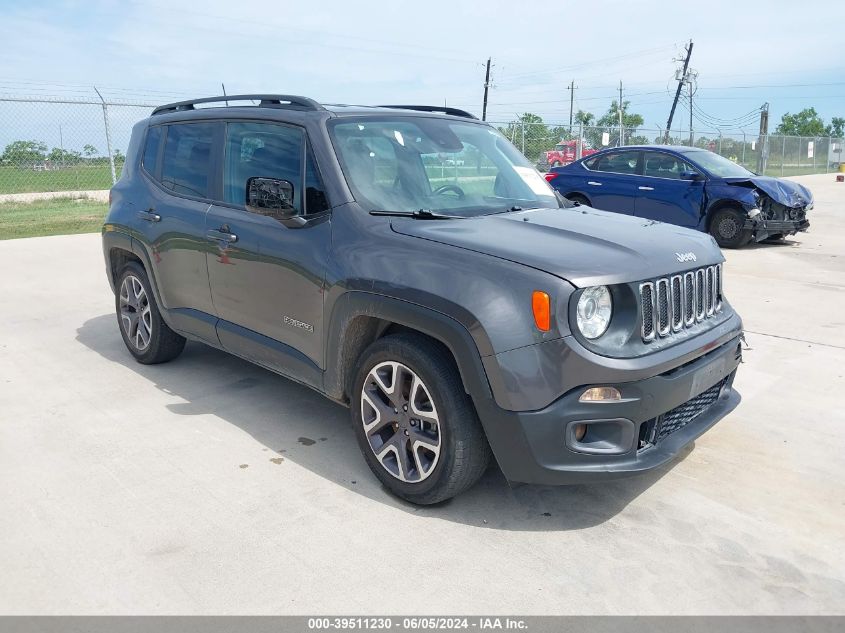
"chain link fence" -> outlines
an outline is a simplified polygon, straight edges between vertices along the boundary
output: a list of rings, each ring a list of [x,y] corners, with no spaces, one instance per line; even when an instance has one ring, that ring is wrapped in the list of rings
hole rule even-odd
[[[120,175],[133,124],[149,115],[158,102],[175,100],[170,98],[151,99],[149,103],[131,102],[108,95],[104,97],[94,89],[90,98],[78,99],[37,98],[0,95],[0,223],[3,237],[99,231],[106,208],[107,191]],[[827,137],[789,137],[774,135],[762,137],[746,132],[694,131],[691,144],[720,154],[756,172],[774,176],[835,172],[844,161],[845,140]],[[493,123],[541,170],[568,163],[603,148],[628,145],[664,143],[664,130],[642,128],[621,130],[617,127],[573,126],[517,121]],[[690,132],[672,132],[667,144],[690,145]],[[430,169],[461,169],[456,163],[447,167],[445,163]]]
[[[90,191],[109,189],[120,175],[133,124],[150,114],[153,104],[86,101],[26,100],[0,96],[0,188],[0,195],[46,192]]]
[[[21,98],[0,96],[0,229],[0,239],[46,235],[100,231],[107,208],[108,190],[121,174],[133,124],[151,113],[152,104],[101,99],[95,92],[93,99],[66,100]]]
[[[694,131],[691,140],[689,132],[671,133],[667,141],[664,130],[647,128],[623,129],[621,135],[619,127],[574,126],[512,121],[513,122],[490,122],[510,139],[541,171],[557,166],[564,165],[596,151],[610,147],[651,144],[690,145],[715,152],[757,173],[773,176],[790,176],[838,171],[840,166],[845,163],[845,139],[831,137],[804,137],[773,135],[760,136],[749,132]]]

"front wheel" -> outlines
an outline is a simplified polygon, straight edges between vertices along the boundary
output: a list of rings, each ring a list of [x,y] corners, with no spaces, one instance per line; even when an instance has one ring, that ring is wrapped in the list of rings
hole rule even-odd
[[[451,355],[441,344],[416,333],[403,333],[388,336],[373,343],[364,353],[354,382],[351,412],[355,435],[369,467],[384,486],[397,496],[417,504],[433,504],[450,498],[471,487],[484,472],[489,462],[490,450],[471,401],[465,391]]]
[[[748,243],[751,238],[751,230],[743,228],[745,222],[745,218],[737,209],[725,208],[715,212],[711,220],[710,227],[710,232],[718,244],[722,248],[738,248]]]

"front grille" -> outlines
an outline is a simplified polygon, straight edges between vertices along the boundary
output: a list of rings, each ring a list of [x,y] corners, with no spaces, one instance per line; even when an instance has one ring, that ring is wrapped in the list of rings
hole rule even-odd
[[[657,281],[656,285],[657,293],[657,331],[662,337],[669,333],[670,323],[669,286],[668,280],[664,278]]]
[[[655,335],[654,322],[654,288],[652,283],[646,283],[641,286],[640,292],[641,294],[641,301],[643,317],[642,338],[647,341],[653,339]]]
[[[640,283],[640,300],[642,316],[642,339],[646,342],[671,335],[717,314],[722,308],[722,264],[687,272],[683,274]]]
[[[672,302],[671,306],[672,326],[672,331],[678,331],[682,328],[684,323],[683,300],[683,283],[681,275],[678,275],[671,278],[671,285],[670,294]]]
[[[655,442],[659,441],[684,427],[705,411],[716,402],[726,379],[723,379],[697,396],[666,413],[657,420],[657,428]]]
[[[695,317],[695,272],[689,272],[684,275],[684,300],[685,308],[684,325],[688,327],[693,324]]]

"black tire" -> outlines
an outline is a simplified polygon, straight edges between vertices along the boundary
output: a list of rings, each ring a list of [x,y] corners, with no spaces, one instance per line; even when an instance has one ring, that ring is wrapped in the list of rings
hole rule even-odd
[[[589,202],[585,196],[578,194],[570,194],[565,197],[572,202],[576,203],[583,206],[590,206]]]
[[[135,262],[130,262],[122,270],[117,280],[115,302],[118,325],[122,337],[127,348],[137,361],[143,364],[155,364],[167,362],[177,357],[182,351],[187,340],[169,328],[162,318],[156,303],[147,274],[143,267]],[[122,298],[131,285],[137,288],[139,284],[143,291],[143,297],[135,308]],[[146,339],[138,334],[140,315],[133,318],[133,314],[143,314],[147,307],[149,311],[148,320],[149,335]],[[134,320],[134,330],[132,324]]]
[[[414,333],[399,333],[377,340],[362,354],[352,388],[351,416],[356,439],[369,467],[385,487],[397,496],[416,504],[426,505],[440,502],[455,496],[472,486],[487,469],[490,459],[490,449],[473,405],[464,388],[452,356],[444,346],[428,337]],[[402,480],[376,457],[376,448],[370,443],[376,434],[368,435],[364,427],[363,401],[365,384],[370,391],[375,387],[369,372],[388,362],[397,362],[420,378],[438,419],[439,454],[430,471],[420,481]],[[413,436],[406,441],[402,435],[400,421],[383,425],[383,432],[400,441],[405,449],[405,460],[414,461],[404,442],[413,441]],[[405,418],[404,425],[423,424],[409,419],[410,413]],[[389,409],[393,406],[392,400],[381,403]],[[398,465],[399,457],[397,452],[393,461]],[[422,468],[413,471],[422,476]],[[381,446],[387,446],[391,441],[386,441]]]
[[[735,209],[727,207],[717,210],[712,216],[710,224],[710,232],[718,244],[722,248],[738,248],[748,243],[751,239],[752,235],[750,229],[744,229],[745,217],[742,213]]]

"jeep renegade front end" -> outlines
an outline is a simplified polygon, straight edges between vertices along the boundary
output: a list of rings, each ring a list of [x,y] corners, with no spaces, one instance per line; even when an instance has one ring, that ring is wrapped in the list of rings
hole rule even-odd
[[[329,106],[291,95],[246,95],[194,100],[160,107],[134,128],[122,176],[114,188],[102,237],[107,271],[115,296],[118,327],[130,352],[142,364],[175,359],[189,338],[225,350],[301,383],[350,408],[354,432],[369,467],[392,492],[415,503],[435,503],[460,493],[482,476],[492,454],[508,480],[551,485],[638,473],[666,462],[725,415],[739,402],[731,386],[741,355],[742,322],[722,293],[723,257],[711,236],[668,224],[602,212],[563,200],[500,132],[460,110],[422,106]]]

